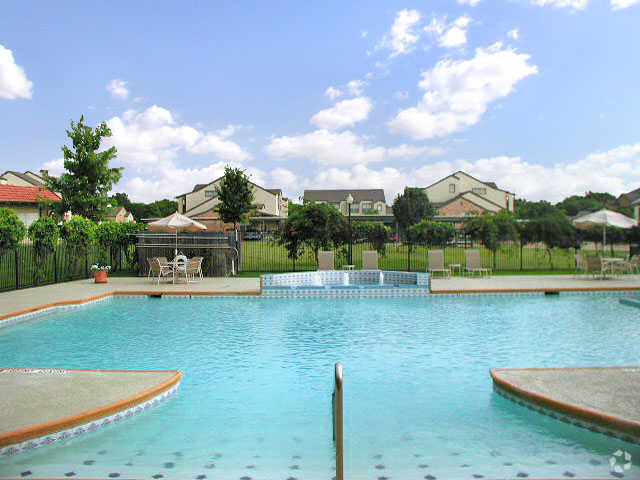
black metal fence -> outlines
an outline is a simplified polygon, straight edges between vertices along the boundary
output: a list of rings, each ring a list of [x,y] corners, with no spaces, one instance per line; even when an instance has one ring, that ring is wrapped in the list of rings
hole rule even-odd
[[[550,251],[542,246],[521,246],[517,243],[511,242],[503,245],[495,253],[485,248],[481,244],[461,235],[450,245],[443,248],[433,247],[444,250],[445,265],[459,265],[464,269],[465,261],[465,249],[480,249],[483,266],[499,271],[572,270],[576,268],[575,249],[554,249]],[[261,238],[253,240],[245,239],[242,246],[242,270],[248,272],[280,272],[314,270],[318,267],[314,252],[309,249],[303,249],[301,256],[294,261],[288,257],[288,252],[283,246],[277,245],[276,234],[263,234]],[[382,270],[425,271],[428,267],[428,252],[430,248],[426,245],[416,245],[410,246],[400,243],[388,243],[385,249],[385,253],[379,256],[379,265]],[[374,249],[370,244],[362,242],[353,244],[351,263],[348,257],[348,248],[344,246],[334,250],[336,268],[340,268],[344,265],[352,264],[357,268],[362,268],[362,251]]]
[[[21,245],[15,250],[6,252],[0,258],[0,291],[4,291],[43,285],[85,278],[92,276],[91,265],[95,264],[110,265],[113,273],[137,273],[137,267],[133,245],[128,251],[107,249],[97,246],[91,247],[86,254],[80,254],[61,241],[52,253],[41,257],[31,245]]]

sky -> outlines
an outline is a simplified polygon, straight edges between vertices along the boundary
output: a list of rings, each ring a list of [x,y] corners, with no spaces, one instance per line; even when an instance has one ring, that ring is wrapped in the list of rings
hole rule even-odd
[[[114,133],[103,146],[116,146],[119,155],[112,165],[124,167],[123,177],[113,190],[127,193],[132,200],[148,202],[181,194],[222,175],[225,164],[246,169],[252,181],[266,188],[280,188],[296,202],[305,188],[384,188],[388,203],[406,186],[426,186],[460,169],[515,193],[518,198],[555,201],[591,190],[620,194],[640,187],[640,0],[529,0],[333,1],[271,1],[25,2],[8,0],[0,3],[0,171],[48,169],[54,175],[63,171],[61,145],[70,143],[64,131],[82,116],[93,127],[104,120]]]

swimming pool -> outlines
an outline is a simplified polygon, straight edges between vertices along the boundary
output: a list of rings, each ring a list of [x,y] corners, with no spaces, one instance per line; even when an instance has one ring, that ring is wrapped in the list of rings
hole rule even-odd
[[[562,294],[554,297],[539,295],[482,295],[371,299],[165,298],[116,298],[77,309],[50,314],[0,330],[0,366],[119,369],[183,369],[185,373],[178,394],[160,406],[130,420],[76,440],[0,460],[0,476],[8,477],[31,471],[31,476],[128,477],[241,479],[292,478],[330,479],[334,475],[331,412],[334,361],[345,366],[345,478],[455,479],[517,477],[566,477],[601,478],[610,476],[608,459],[618,448],[630,452],[634,462],[640,461],[640,447],[551,419],[521,407],[493,392],[488,370],[492,367],[607,365],[636,365],[639,337],[637,309],[619,304],[619,295]],[[626,477],[639,476],[637,462]]]

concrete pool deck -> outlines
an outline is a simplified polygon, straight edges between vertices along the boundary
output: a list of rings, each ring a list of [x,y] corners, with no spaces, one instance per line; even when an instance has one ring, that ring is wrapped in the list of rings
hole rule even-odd
[[[0,451],[2,455],[9,455],[32,449],[88,432],[128,417],[158,403],[176,390],[182,375],[181,371],[173,370],[151,371],[121,370],[93,370],[21,368],[1,368],[0,373],[0,409],[3,413],[0,419]]]
[[[563,291],[601,291],[640,290],[640,275],[625,275],[623,278],[600,280],[572,275],[502,275],[485,278],[461,276],[455,276],[447,279],[431,277],[431,293],[493,293]]]
[[[503,393],[509,398],[548,415],[596,431],[620,438],[631,443],[640,443],[640,367],[630,366],[624,367],[541,368],[519,369],[494,369],[490,372],[495,386],[499,393]]]
[[[189,295],[207,295],[211,294],[226,295],[260,295],[260,278],[206,278],[201,281],[187,284],[183,283],[174,284],[161,281],[159,285],[144,277],[111,277],[108,284],[95,284],[92,279],[85,279],[0,293],[0,320],[21,313],[25,313],[57,304],[81,303],[82,300],[94,299],[114,294],[135,295],[161,294],[166,295],[184,294]]]

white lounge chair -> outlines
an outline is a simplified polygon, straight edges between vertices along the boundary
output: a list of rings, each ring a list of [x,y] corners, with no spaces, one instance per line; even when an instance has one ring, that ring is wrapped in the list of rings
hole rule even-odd
[[[378,251],[372,250],[374,251],[363,251],[363,270],[378,270],[379,268],[378,255]]]
[[[441,273],[447,278],[451,278],[451,271],[449,268],[445,268],[444,263],[444,254],[443,250],[428,250],[428,267],[427,271],[433,275],[436,273]]]
[[[334,251],[318,251],[318,270],[334,270],[335,268],[334,255]]]
[[[153,275],[153,279],[157,279],[157,284],[159,284],[161,277],[168,277],[174,275],[173,268],[169,265],[162,265],[159,259],[155,257],[153,258],[148,258],[149,268],[150,268],[148,278]]]
[[[482,266],[481,253],[479,250],[465,250],[465,261],[466,259],[465,271],[472,275],[477,273],[481,276],[489,276],[491,272],[491,268],[484,267]]]

